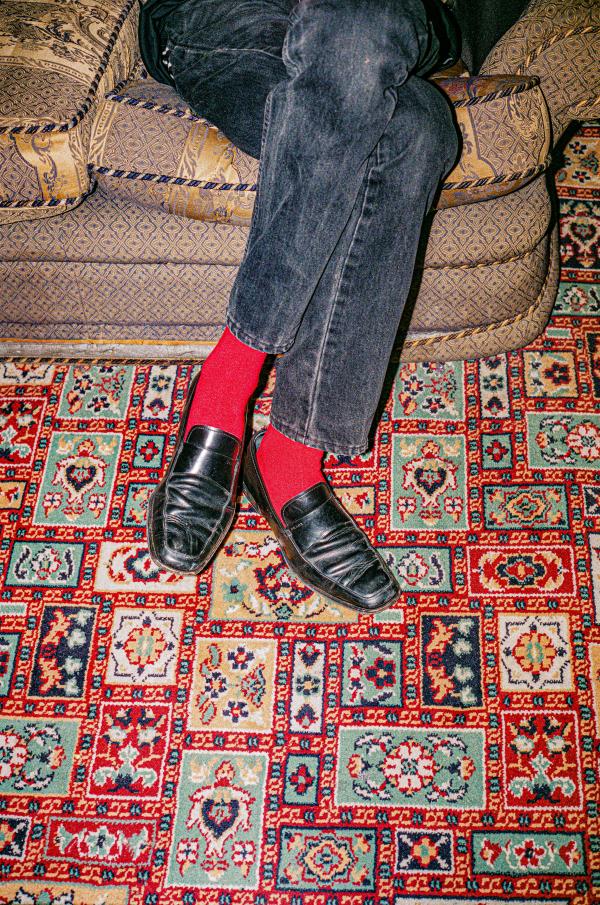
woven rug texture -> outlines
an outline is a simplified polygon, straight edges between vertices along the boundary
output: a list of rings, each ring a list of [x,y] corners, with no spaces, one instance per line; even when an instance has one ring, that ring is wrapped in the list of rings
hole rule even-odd
[[[195,578],[158,570],[149,559],[144,530],[148,495],[165,470],[194,366],[180,363],[0,361],[0,902],[24,905],[383,905],[589,905],[600,900],[599,750],[600,714],[600,124],[585,124],[569,142],[557,180],[561,211],[562,281],[552,321],[542,337],[525,349],[481,361],[401,366],[371,452],[354,458],[327,456],[325,469],[340,498],[396,570],[404,592],[397,607],[373,617],[362,617],[319,598],[289,574],[266,524],[243,499],[235,527],[210,570]],[[255,427],[267,423],[273,376],[256,406]]]

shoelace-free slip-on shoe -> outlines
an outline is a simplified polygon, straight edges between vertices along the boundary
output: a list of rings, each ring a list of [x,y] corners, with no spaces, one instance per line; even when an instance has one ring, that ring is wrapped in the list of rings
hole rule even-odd
[[[242,455],[242,442],[237,437],[220,429],[202,425],[194,426],[185,440],[187,418],[197,381],[197,377],[190,388],[175,452],[166,474],[151,495],[148,506],[147,537],[151,558],[158,566],[179,574],[199,574],[209,565],[229,530],[234,518]]]
[[[251,503],[267,520],[280,545],[289,568],[311,589],[337,603],[367,613],[377,612],[392,605],[400,596],[400,588],[393,574],[361,530],[341,505],[326,482],[319,482],[288,501],[283,507],[281,520],[271,503],[257,464],[256,452],[265,431],[260,431],[251,438],[244,460],[244,489]]]

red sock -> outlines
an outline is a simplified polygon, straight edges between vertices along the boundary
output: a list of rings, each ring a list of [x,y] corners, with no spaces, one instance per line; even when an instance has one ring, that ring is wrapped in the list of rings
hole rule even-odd
[[[205,425],[221,429],[241,439],[244,435],[246,410],[250,397],[257,387],[261,369],[266,359],[266,354],[250,347],[239,340],[226,328],[217,344],[203,364],[188,416],[186,436],[195,425]]]
[[[283,506],[293,497],[317,483],[325,480],[321,468],[324,451],[300,443],[290,439],[269,425],[263,437],[257,453],[258,466],[269,495],[270,500],[280,517]]]

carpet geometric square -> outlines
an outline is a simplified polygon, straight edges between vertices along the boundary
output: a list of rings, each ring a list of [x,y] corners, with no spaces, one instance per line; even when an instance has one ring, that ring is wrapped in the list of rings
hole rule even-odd
[[[544,615],[530,616],[499,614],[499,638],[501,687],[507,691],[525,691],[529,692],[550,690],[571,691],[573,686],[569,623],[568,617],[562,615],[550,616]]]

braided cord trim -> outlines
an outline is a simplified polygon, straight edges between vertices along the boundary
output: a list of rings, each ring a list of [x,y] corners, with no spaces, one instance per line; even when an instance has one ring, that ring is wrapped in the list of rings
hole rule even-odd
[[[89,196],[95,189],[96,183],[92,182],[89,189],[79,195],[65,198],[35,199],[0,200],[0,209],[33,209],[44,208],[67,207],[75,206],[79,204]]]
[[[95,165],[90,169],[99,175],[125,179],[129,181],[138,181],[220,191],[243,191],[256,192],[258,187],[256,183],[222,183],[214,181],[207,181],[135,171],[130,171]],[[494,185],[532,178],[542,172],[548,167],[551,158],[547,157],[544,162],[528,169],[509,174],[502,174],[495,176],[484,177],[474,180],[465,180],[458,182],[447,182],[442,185],[444,191],[461,190],[468,188],[477,188],[492,184]]]
[[[600,31],[600,27],[595,25],[589,25],[585,26],[576,26],[556,33],[552,35],[531,51],[517,67],[515,71],[517,75],[523,75],[532,62],[544,52],[559,41],[577,35],[586,34],[596,31]]]
[[[111,33],[86,97],[81,106],[69,120],[61,122],[31,125],[24,125],[11,127],[7,126],[0,126],[0,134],[25,134],[29,135],[54,132],[66,132],[76,127],[89,111],[94,100],[102,77],[108,66],[111,55],[121,30],[137,0],[127,0],[125,5],[117,20]]]
[[[91,170],[99,175],[125,179],[129,181],[135,181],[148,182],[167,185],[187,186],[192,188],[207,189],[221,191],[242,191],[257,192],[258,184],[234,183],[224,183],[156,174],[114,169],[102,166],[92,166]]]
[[[522,260],[534,254],[536,250],[535,248],[524,252],[516,254],[497,260],[473,263],[451,264],[453,263],[443,264],[417,264],[415,268],[419,270],[436,271],[449,270],[453,271],[460,270],[467,270],[471,271],[495,265],[502,265]]]
[[[548,155],[543,162],[533,167],[510,174],[502,174],[494,176],[483,177],[479,179],[464,180],[459,182],[453,181],[443,183],[442,190],[446,191],[459,190],[470,188],[477,188],[489,185],[494,185],[502,183],[508,183],[523,179],[530,179],[540,174],[549,167],[550,159],[550,155]]]
[[[519,94],[525,91],[531,90],[539,86],[541,80],[536,76],[528,76],[528,81],[481,95],[458,100],[452,102],[453,108],[458,108],[472,106]]]
[[[106,94],[106,99],[114,103],[126,104],[126,106],[139,107],[145,110],[151,110],[160,114],[173,116],[179,119],[195,122],[202,121],[206,121],[205,118],[179,107],[166,104],[160,104],[156,102],[134,97],[125,93],[121,93],[125,85],[121,84],[112,91]]]

